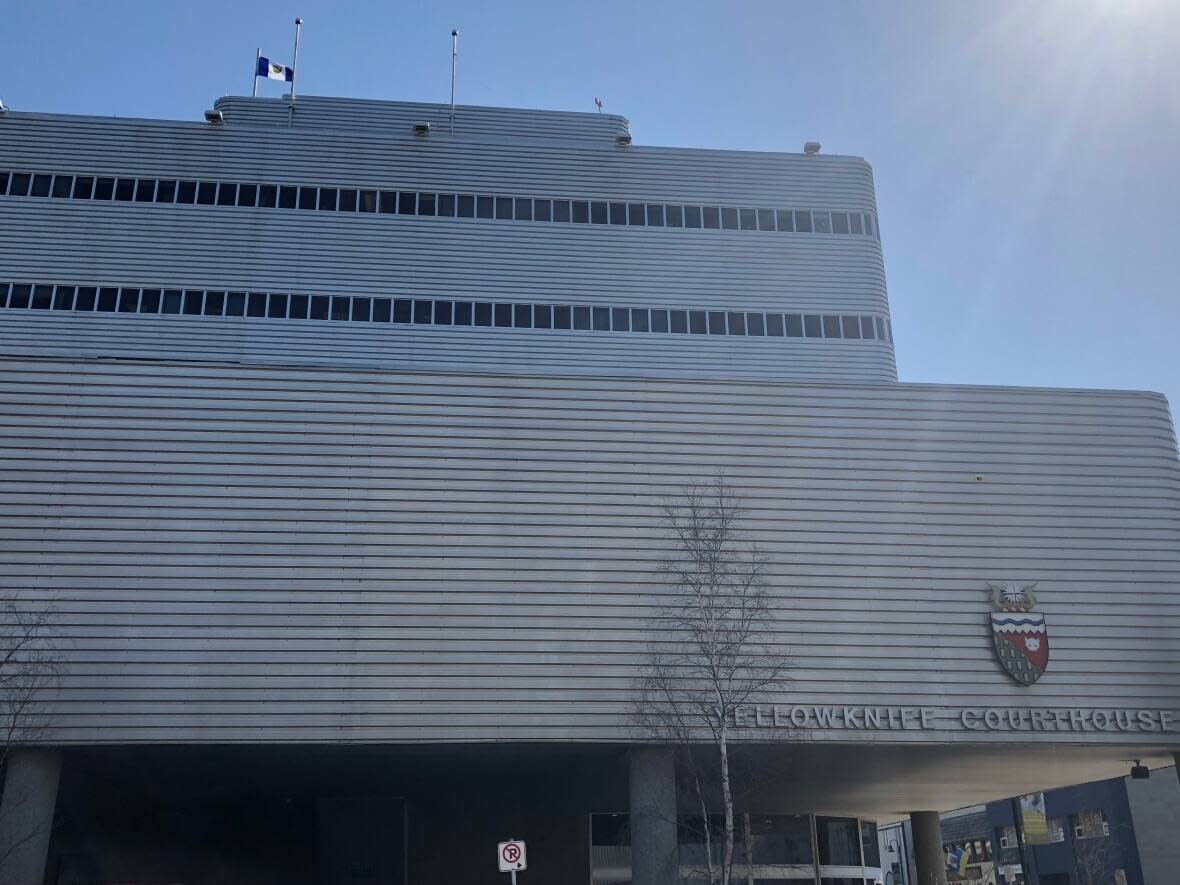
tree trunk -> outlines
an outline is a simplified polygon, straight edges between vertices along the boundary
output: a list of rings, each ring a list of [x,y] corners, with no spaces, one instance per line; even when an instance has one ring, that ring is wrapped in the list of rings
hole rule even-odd
[[[732,863],[734,848],[734,814],[732,800],[729,768],[727,738],[727,730],[723,722],[720,732],[718,746],[720,755],[721,785],[725,829],[724,838],[724,847],[722,859],[722,885],[730,885],[732,870]]]

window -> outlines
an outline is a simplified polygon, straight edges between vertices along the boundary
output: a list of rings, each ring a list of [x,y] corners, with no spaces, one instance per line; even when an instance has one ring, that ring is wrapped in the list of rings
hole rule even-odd
[[[378,205],[379,213],[384,214],[395,214],[397,209],[397,191],[383,191],[379,191],[378,200]]]
[[[217,190],[216,184],[211,182],[200,182],[197,187],[196,202],[201,205],[213,205],[215,201]]]
[[[182,292],[179,290],[165,290],[163,294],[161,312],[167,314],[179,314],[181,309],[182,299]],[[79,301],[81,302],[84,297],[84,293],[90,293],[90,299],[93,298],[94,289],[79,288]]]
[[[557,200],[553,202],[553,213],[552,217],[554,222],[564,223],[571,221],[571,205],[569,200]]]
[[[721,208],[721,212],[722,228],[729,230],[734,230],[739,229],[739,216],[737,208]]]
[[[73,176],[64,175],[56,175],[54,179],[51,193],[54,198],[69,198],[73,189]]]
[[[697,206],[685,206],[684,210],[685,228],[702,228],[702,214],[701,207]]]
[[[783,315],[775,313],[771,314],[767,314],[766,320],[767,326],[767,335],[778,337],[783,337],[785,332]],[[801,326],[798,334],[791,337],[801,337]],[[793,315],[797,322],[800,318],[796,315]]]
[[[815,233],[832,233],[831,216],[829,212],[823,211],[812,211],[812,218],[813,228]]]
[[[836,316],[823,315],[823,333],[825,338],[837,338],[841,337],[840,322],[840,318]]]
[[[114,195],[114,199],[118,201],[130,201],[133,199],[135,180],[128,178],[121,178],[116,180]]]
[[[442,325],[451,325],[453,316],[453,306],[452,302],[443,300],[435,301],[434,318],[434,323]]]
[[[721,311],[709,311],[708,316],[709,334],[716,335],[724,335],[726,332],[726,324],[725,313]]]
[[[615,225],[623,225],[628,223],[628,208],[626,204],[622,203],[610,203],[608,206],[608,219],[610,224]],[[638,219],[635,223],[642,224],[642,212],[640,207],[638,213]]]
[[[626,204],[626,218],[625,223],[632,225],[646,225],[646,209],[644,204],[636,203]],[[624,221],[615,221],[615,206],[621,208],[623,204],[612,204],[612,223],[619,224],[624,223]]]
[[[48,285],[38,285],[33,288],[30,304],[31,309],[49,310],[52,305],[53,287]],[[138,290],[133,290],[137,296],[136,303],[136,308],[138,305]]]
[[[746,314],[746,324],[747,334],[753,336],[765,336],[764,314],[751,312]]]
[[[379,323],[386,323],[390,322],[392,314],[392,299],[388,298],[373,298],[372,321]],[[307,296],[293,296],[293,314],[294,312],[294,298],[303,297]]]
[[[529,304],[515,304],[513,307],[513,326],[519,328],[532,328],[532,306]]]
[[[299,188],[298,208],[301,210],[315,210],[317,206],[318,188],[305,186]]]
[[[756,210],[743,208],[738,210],[739,222],[741,230],[758,230],[758,225]]]
[[[795,230],[793,214],[790,210],[775,210],[776,222],[777,230],[781,232],[792,232]]]
[[[237,183],[232,183],[222,182],[219,188],[217,198],[217,205],[235,205],[237,197]]]
[[[593,325],[593,329],[597,331],[609,331],[611,327],[610,322],[610,310],[605,307],[594,307],[592,311]]]
[[[550,305],[534,305],[534,324],[536,328],[547,329],[552,327],[552,309]]]
[[[611,312],[612,316],[612,329],[615,331],[630,331],[630,311],[625,308],[612,308]]]
[[[746,334],[745,314],[741,312],[730,312],[728,315],[728,333],[731,335],[742,335]]]
[[[709,229],[719,229],[721,225],[720,218],[720,210],[715,207],[702,207],[703,227]]]
[[[271,318],[285,318],[287,314],[288,300],[288,295],[285,293],[270,293],[267,297],[267,316]],[[214,293],[207,293],[207,306],[209,297]]]
[[[30,195],[36,197],[46,197],[50,196],[52,180],[52,176],[43,174],[33,175],[31,186]]]
[[[552,201],[545,199],[537,199],[533,201],[533,211],[535,220],[541,222],[548,222],[552,220]]]
[[[860,824],[861,832],[861,843],[864,866],[879,868],[881,864],[878,836],[876,824],[870,821],[861,820]]]
[[[750,853],[753,864],[813,864],[810,818],[806,815],[770,815],[750,814],[748,818]]]
[[[417,211],[419,215],[428,216],[433,216],[437,214],[437,195],[432,193],[420,193],[418,197]]]
[[[204,296],[204,292],[197,290],[185,290],[182,306],[182,313],[186,315],[200,315],[202,311]],[[100,290],[100,309],[102,309],[102,292],[106,290]]]
[[[672,310],[669,312],[670,322],[670,328],[672,333],[683,334],[688,333],[688,312],[684,310]]]
[[[403,215],[412,215],[416,213],[417,193],[412,191],[402,191],[398,193],[398,200],[397,213]]]
[[[73,197],[77,199],[89,200],[93,194],[94,182],[94,178],[80,176],[75,179]],[[0,186],[0,193],[3,193],[3,186]]]
[[[471,195],[459,195],[456,200],[458,217],[470,218],[475,217],[475,198]]]
[[[489,219],[493,217],[493,198],[489,196],[478,196],[476,199],[476,217],[485,219]]]
[[[453,321],[455,325],[471,326],[473,321],[473,306],[471,302],[455,302],[454,307],[454,316]]]
[[[665,220],[666,226],[673,227],[684,227],[684,216],[683,207],[676,205],[669,205],[665,207]]]
[[[228,292],[226,300],[225,315],[232,317],[239,317],[244,316],[246,304],[246,292]],[[168,293],[165,293],[166,299]]]
[[[343,212],[357,212],[359,191],[352,189],[341,189],[339,192],[339,210]]]
[[[1096,809],[1079,812],[1080,813],[1070,816],[1070,827],[1075,839],[1087,839],[1104,837],[1109,835],[1109,826],[1104,811]]]
[[[821,322],[819,315],[803,315],[803,327],[805,336],[809,338],[817,338],[822,337]]]
[[[664,206],[661,204],[647,204],[646,209],[646,222],[648,226],[665,226],[664,211]]]
[[[74,309],[74,301],[75,291],[74,287],[64,286],[58,286],[56,289],[53,309],[58,310],[70,310]],[[4,291],[5,287],[0,284],[0,303],[2,303],[5,296]],[[156,294],[156,309],[150,312],[155,312],[158,308],[159,293],[157,289]]]
[[[326,320],[329,318],[330,304],[330,300],[328,296],[312,296],[310,300],[310,309],[309,307],[310,318],[314,320]]]
[[[608,220],[607,203],[603,202],[591,202],[590,207],[590,218],[592,224],[606,224]]]
[[[510,197],[495,197],[495,218],[499,220],[511,220],[513,217],[513,199]]]
[[[841,325],[842,337],[846,338],[857,339],[861,338],[860,323],[859,317],[853,316],[841,316]]]
[[[645,332],[649,331],[649,318],[647,310],[638,308],[632,308],[630,312],[630,326],[632,331],[637,332]]]
[[[31,175],[23,173],[12,173],[11,180],[9,186],[9,195],[21,197],[27,196],[31,182]]]
[[[572,326],[572,310],[570,306],[566,305],[558,305],[553,307],[553,325],[555,329],[570,329]]]
[[[365,297],[353,297],[352,302],[351,319],[354,321],[369,322],[371,318],[371,313],[372,299]],[[276,296],[272,295],[272,299]]]
[[[289,311],[288,316],[294,319],[307,319],[310,300],[307,295],[297,294],[292,294],[290,297]]]
[[[156,187],[157,182],[153,179],[140,179],[137,184],[135,195],[135,201],[140,202],[154,202]]]
[[[497,327],[512,327],[512,305],[508,303],[496,303],[493,310],[494,324]]]
[[[160,180],[157,185],[156,198],[156,202],[165,203],[173,203],[176,195],[177,182],[174,180]]]
[[[107,177],[98,177],[95,182],[94,199],[99,200],[113,200],[115,179]],[[14,176],[14,183],[17,177]]]
[[[573,328],[576,330],[589,330],[591,327],[590,308],[583,306],[575,306],[573,309]]]
[[[122,289],[120,292],[119,304],[118,308],[119,312],[130,313],[138,312],[139,304],[139,289]],[[39,289],[43,287],[36,287]]]
[[[204,315],[222,316],[225,300],[225,293],[218,291],[210,291],[206,293],[204,304]]]
[[[832,212],[831,216],[832,232],[839,234],[846,234],[850,233],[850,226],[849,213],[845,212]]]
[[[430,324],[432,321],[432,301],[425,299],[414,300],[413,315],[413,322],[416,324]]]
[[[265,316],[266,308],[266,293],[249,293],[247,300],[247,308],[246,315],[250,317],[260,317]]]
[[[854,818],[815,817],[816,839],[820,865],[834,865],[857,866],[861,864],[860,844],[861,840],[858,821]]]
[[[572,201],[572,218],[574,223],[589,223],[589,203],[584,201]]]
[[[1047,844],[1061,843],[1065,841],[1065,829],[1062,817],[1051,817],[1046,819],[1047,834]]]
[[[484,327],[491,326],[492,315],[491,304],[486,302],[476,302],[474,306],[474,321],[475,325]]]
[[[775,214],[774,210],[762,209],[757,210],[758,228],[763,231],[772,231],[776,230]]]
[[[798,210],[794,212],[794,231],[802,233],[808,233],[812,232],[812,216],[810,211],[804,210]]]
[[[334,188],[319,188],[319,200],[318,209],[325,211],[336,211],[338,202],[338,190]]]

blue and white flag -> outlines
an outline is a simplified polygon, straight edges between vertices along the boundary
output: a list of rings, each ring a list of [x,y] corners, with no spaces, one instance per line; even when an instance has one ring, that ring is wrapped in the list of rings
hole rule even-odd
[[[288,82],[293,81],[294,76],[294,72],[292,68],[275,63],[264,57],[259,57],[256,73],[256,77],[264,77],[273,80]]]

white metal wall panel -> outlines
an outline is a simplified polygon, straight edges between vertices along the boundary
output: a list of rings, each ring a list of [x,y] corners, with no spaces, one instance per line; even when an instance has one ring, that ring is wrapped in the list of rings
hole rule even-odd
[[[784,703],[1180,708],[1180,475],[1167,403],[1154,394],[885,385],[792,384],[390,372],[122,362],[8,359],[0,376],[0,545],[5,584],[33,604],[55,602],[69,657],[51,738],[58,741],[625,740],[633,680],[653,635],[648,628],[667,592],[654,571],[666,547],[659,506],[686,483],[723,470],[749,506],[741,528],[770,555],[777,635],[798,663]],[[1053,647],[1049,673],[1030,689],[1011,682],[992,657],[987,580],[1036,580]],[[816,733],[820,740],[1011,740],[1009,734],[937,731]],[[1146,735],[1031,733],[1027,741],[1140,741]]]

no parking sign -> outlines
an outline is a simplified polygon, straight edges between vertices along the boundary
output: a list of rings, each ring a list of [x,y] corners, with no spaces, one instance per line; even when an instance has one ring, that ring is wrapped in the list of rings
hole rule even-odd
[[[498,868],[500,872],[509,872],[514,873],[527,868],[526,852],[525,843],[519,840],[510,840],[498,844],[497,851]]]

